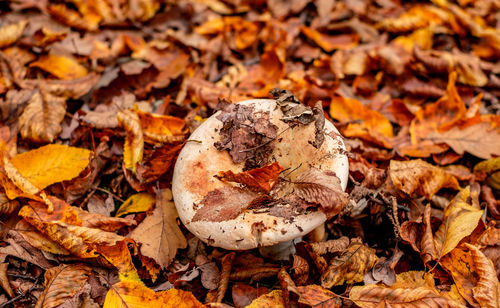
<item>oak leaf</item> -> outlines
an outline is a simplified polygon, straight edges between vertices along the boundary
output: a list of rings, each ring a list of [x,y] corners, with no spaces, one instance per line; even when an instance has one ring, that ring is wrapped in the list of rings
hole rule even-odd
[[[171,200],[171,192],[168,190],[161,190],[157,192],[156,207],[151,215],[147,217],[135,228],[130,237],[141,244],[140,250],[142,255],[149,257],[155,260],[162,268],[166,268],[174,258],[178,249],[187,247],[187,242],[183,234],[179,228],[176,220],[178,215],[173,202]]]
[[[125,168],[131,170],[134,174],[136,171],[136,164],[141,162],[142,160],[144,148],[144,137],[140,122],[139,117],[136,113],[130,110],[126,110],[118,112],[117,117],[119,126],[123,128],[127,133],[124,146],[123,156]]]
[[[131,281],[123,281],[112,285],[106,296],[104,303],[103,308],[132,308],[155,307],[166,307],[189,308],[200,308],[204,307],[194,296],[192,293],[175,289],[171,289],[167,291],[156,292],[156,293],[139,282]]]
[[[19,118],[19,122],[20,132],[22,137],[37,142],[51,142],[61,133],[61,123],[64,118],[66,111],[65,99],[46,93],[39,91],[35,91],[30,99],[29,98],[28,104]]]
[[[375,264],[378,260],[378,258],[375,254],[375,250],[368,247],[363,244],[358,240],[352,240],[348,248],[338,257],[331,260],[326,272],[323,273],[321,277],[321,287],[328,288],[346,283],[350,284],[362,281],[364,276]]]
[[[40,57],[37,61],[30,63],[30,67],[37,67],[61,79],[69,80],[83,77],[87,75],[88,73],[87,69],[80,64],[73,58],[70,57],[51,54],[44,56]]]
[[[28,21],[26,20],[22,20],[18,22],[13,24],[8,25],[4,25],[4,26],[0,28],[0,48],[3,48],[17,41],[22,35],[25,28],[28,23]]]
[[[363,308],[387,307],[402,308],[410,306],[439,307],[455,307],[466,308],[465,304],[455,298],[455,294],[448,294],[440,291],[436,288],[432,274],[410,271],[397,275],[395,284],[389,287],[382,285],[374,285],[356,286],[352,288],[349,294],[349,298],[357,305]]]
[[[442,188],[448,188],[459,189],[459,184],[457,179],[440,168],[432,165],[422,160],[418,159],[419,160],[401,161],[390,160],[389,175],[393,183],[397,188],[410,195],[415,194],[422,196],[424,196],[429,199]]]
[[[24,179],[36,187],[38,191],[43,189],[50,185],[77,177],[81,171],[85,169],[89,162],[91,151],[84,149],[58,144],[50,144],[34,150],[16,155],[10,161]]]
[[[65,264],[46,270],[44,277],[45,280],[44,285],[45,289],[37,301],[35,308],[49,308],[56,307],[62,304],[72,297],[81,290],[88,279],[92,269],[86,265],[80,264],[69,265]]]
[[[265,192],[269,192],[277,181],[280,173],[284,169],[276,162],[266,165],[262,167],[234,174],[231,170],[219,172],[217,176],[222,181],[234,182],[246,185],[247,187],[259,190]]]

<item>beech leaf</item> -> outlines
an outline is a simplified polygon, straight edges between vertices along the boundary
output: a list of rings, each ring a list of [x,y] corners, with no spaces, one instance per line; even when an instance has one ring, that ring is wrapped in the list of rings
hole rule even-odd
[[[70,57],[51,54],[44,56],[40,57],[37,61],[31,63],[29,67],[37,67],[43,70],[52,74],[60,79],[69,80],[79,78],[86,76],[88,72],[87,69],[77,62],[74,58]]]
[[[144,146],[144,138],[143,133],[138,115],[132,111],[128,110],[118,112],[117,117],[119,126],[126,130],[127,134],[125,141],[123,154],[124,158],[124,163],[125,167],[135,173],[136,171],[136,164],[141,162],[143,156]]]

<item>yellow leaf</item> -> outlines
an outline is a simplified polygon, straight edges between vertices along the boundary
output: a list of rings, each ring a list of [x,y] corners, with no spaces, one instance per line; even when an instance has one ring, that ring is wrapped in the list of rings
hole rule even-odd
[[[410,195],[414,193],[421,196],[424,196],[429,199],[442,188],[446,187],[455,189],[459,189],[459,184],[456,178],[438,167],[432,165],[422,160],[418,159],[419,160],[403,161],[390,160],[389,174],[393,183],[397,188]]]
[[[155,202],[155,198],[152,194],[143,192],[143,193],[134,194],[127,199],[120,207],[114,216],[118,217],[127,215],[133,213],[145,212],[152,208]]]
[[[263,308],[268,307],[281,308],[285,308],[282,296],[282,291],[280,290],[275,290],[271,292],[263,295],[262,295],[254,300],[252,302],[250,305],[246,306],[246,308]]]
[[[127,133],[127,134],[124,146],[124,150],[123,154],[125,167],[130,170],[134,173],[136,172],[136,164],[142,161],[144,146],[144,140],[143,133],[138,115],[132,111],[128,110],[120,111],[117,115],[118,122],[119,126],[123,128]]]
[[[172,193],[168,190],[162,190],[157,192],[156,207],[152,214],[144,219],[129,236],[137,242],[142,244],[140,250],[142,255],[146,256],[155,260],[162,268],[166,268],[174,258],[178,248],[185,248],[187,244],[185,237],[179,228],[176,220],[178,216],[174,203],[170,201]]]
[[[68,265],[62,264],[46,271],[44,276],[45,280],[44,285],[45,289],[37,301],[35,308],[50,308],[59,306],[71,298],[81,290],[88,279],[91,272],[91,267],[81,264]]]
[[[123,281],[111,286],[111,287],[106,296],[103,308],[141,308],[164,307],[189,308],[200,308],[205,307],[189,292],[175,289],[171,289],[167,291],[155,292],[145,286],[141,283],[132,281]]]
[[[16,231],[32,246],[41,250],[55,254],[64,255],[68,255],[71,253],[63,247],[57,243],[51,240],[39,232],[24,220],[20,220],[16,225],[15,229],[19,231]]]
[[[31,63],[29,67],[37,67],[61,79],[69,80],[78,78],[86,76],[88,72],[87,69],[80,64],[73,58],[59,55],[50,54],[45,56],[40,57],[37,61]]]
[[[362,281],[364,276],[375,264],[378,260],[378,258],[375,254],[375,250],[364,245],[360,241],[352,240],[348,248],[344,251],[342,255],[331,260],[327,270],[321,275],[321,287],[328,288],[346,283],[350,284]]]
[[[418,307],[455,307],[466,308],[464,304],[448,294],[444,292],[440,292],[434,284],[432,274],[421,272],[414,272],[410,271],[397,275],[396,284],[389,287],[382,285],[375,285],[355,286],[350,290],[349,298],[362,308],[394,307],[392,308]]]
[[[91,151],[84,149],[58,144],[51,144],[17,155],[10,160],[12,164],[17,170],[21,176],[36,187],[37,191],[27,191],[30,193],[36,193],[50,185],[77,177],[87,166],[89,162]]]
[[[494,158],[480,162],[474,168],[474,174],[483,174],[487,175],[487,183],[491,186],[495,188],[500,190],[500,157],[496,157],[498,158]]]
[[[462,239],[471,234],[478,224],[484,212],[466,203],[470,195],[470,187],[467,187],[457,194],[457,195],[444,210],[444,215],[442,223],[435,235],[435,243],[439,256],[443,256],[453,250]]]
[[[6,47],[7,46],[17,41],[21,36],[28,22],[26,20],[22,20],[17,23],[4,26],[0,28],[0,48]]]
[[[407,36],[400,36],[396,38],[393,42],[398,45],[402,46],[403,48],[409,52],[413,52],[412,51],[415,45],[422,49],[430,49],[432,46],[432,39],[434,32],[431,28],[424,28],[423,29],[419,29],[415,31],[411,34]]]
[[[58,136],[62,129],[61,127],[61,123],[65,116],[66,108],[65,99],[48,94],[43,94],[39,91],[35,91],[33,95],[29,100],[27,105],[19,118],[19,125],[21,136],[24,138],[32,140],[38,143],[43,142],[51,142]]]

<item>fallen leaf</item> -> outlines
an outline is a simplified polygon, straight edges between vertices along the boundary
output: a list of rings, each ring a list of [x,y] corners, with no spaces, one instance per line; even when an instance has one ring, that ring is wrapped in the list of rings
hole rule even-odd
[[[438,291],[434,283],[432,274],[421,272],[410,271],[397,275],[397,282],[390,287],[379,285],[354,286],[349,293],[349,297],[357,305],[361,307],[385,307],[389,305],[395,308],[399,308],[408,307],[408,305],[434,307],[461,307],[466,308],[465,304],[452,298],[448,297],[446,293]]]
[[[62,264],[57,267],[54,267],[46,271],[44,276],[45,280],[44,285],[45,289],[38,300],[35,307],[37,308],[46,307],[56,307],[62,304],[75,295],[83,286],[88,279],[91,272],[91,268],[83,264],[76,264],[72,265]]]
[[[10,285],[7,273],[7,271],[9,264],[7,263],[1,263],[0,266],[0,285],[5,292],[7,293],[10,298],[13,298],[14,297],[14,293]]]
[[[236,308],[242,308],[247,307],[250,303],[261,295],[269,293],[269,291],[266,287],[258,286],[255,288],[247,284],[243,283],[237,283],[232,286],[232,298]]]
[[[250,305],[246,306],[246,308],[263,308],[268,307],[285,308],[282,296],[282,291],[280,290],[275,290],[273,291],[272,291],[267,294],[262,295],[254,300],[252,301]]]
[[[401,161],[390,160],[389,175],[393,183],[397,188],[410,195],[415,194],[422,196],[424,196],[429,199],[442,188],[448,187],[458,190],[459,186],[457,179],[440,168],[432,165],[422,160],[418,159],[419,160]]]
[[[265,192],[269,192],[277,181],[280,173],[284,169],[276,162],[266,165],[262,167],[253,169],[248,171],[241,172],[236,174],[231,171],[224,171],[220,172],[217,176],[222,181],[234,182],[246,185],[247,187],[259,190]]]
[[[124,158],[124,164],[126,168],[130,170],[134,173],[136,172],[136,164],[141,162],[143,156],[144,146],[144,138],[138,115],[132,111],[128,110],[118,112],[117,117],[119,126],[126,130],[127,133],[125,141],[123,154]]]
[[[308,305],[312,307],[333,308],[342,307],[342,302],[338,296],[334,293],[318,285],[308,285],[306,286],[299,286],[295,288],[296,291],[299,296],[298,302],[302,304]]]
[[[30,99],[29,98],[28,104],[19,118],[19,124],[21,135],[24,138],[29,139],[35,142],[51,142],[61,133],[61,123],[64,118],[66,111],[65,99],[47,93],[43,93],[39,91],[35,91]]]
[[[364,276],[375,264],[378,260],[374,250],[364,245],[358,240],[352,240],[348,248],[338,257],[331,260],[326,272],[323,273],[321,277],[321,287],[328,288],[346,283],[350,284],[362,281]]]
[[[500,190],[500,171],[500,157],[496,157],[498,158],[494,158],[482,161],[475,166],[473,170],[475,175],[481,177],[485,177],[488,184],[493,187]]]
[[[26,20],[22,20],[18,22],[13,24],[7,25],[5,25],[0,28],[0,48],[3,48],[8,46],[12,44],[18,40],[22,35],[25,28],[28,23],[28,21]]]
[[[173,145],[169,144],[166,144],[160,147],[154,149],[152,155],[146,155],[143,159],[142,163],[137,167],[137,177],[141,183],[149,183],[154,181],[161,177],[163,174],[167,173],[175,161],[177,156],[183,147],[185,143],[182,143]]]
[[[87,69],[76,61],[75,59],[70,57],[51,54],[44,56],[40,57],[37,61],[30,63],[30,67],[37,67],[45,71],[50,73],[60,79],[70,80],[80,78],[86,76],[88,73]]]
[[[140,250],[142,255],[149,257],[155,260],[157,264],[161,266],[162,269],[167,267],[174,258],[179,248],[185,248],[187,244],[186,240],[178,225],[176,220],[178,215],[173,202],[171,200],[171,192],[168,190],[161,190],[157,192],[156,207],[151,215],[147,217],[135,228],[130,237],[141,244]]]
[[[104,303],[103,308],[130,308],[153,307],[167,307],[190,308],[200,308],[205,307],[189,292],[173,289],[166,291],[155,292],[147,287],[142,283],[133,281],[123,281],[112,285],[106,296]]]
[[[336,49],[348,49],[353,47],[357,45],[359,40],[359,35],[355,34],[349,34],[329,35],[323,34],[315,30],[305,26],[301,27],[301,32],[307,37],[313,41],[325,51],[330,52]]]
[[[154,206],[155,202],[155,198],[152,194],[144,192],[145,193],[139,193],[132,195],[120,206],[115,215],[117,217],[124,216],[133,213],[147,212]]]
[[[24,179],[28,181],[35,186],[37,190],[41,190],[52,184],[72,179],[78,176],[81,171],[87,167],[91,155],[91,151],[84,149],[58,144],[50,144],[34,150],[16,155],[10,161]]]
[[[160,115],[143,112],[139,110],[134,110],[138,115],[144,136],[146,141],[149,141],[165,143],[178,142],[184,139],[185,132],[183,129],[185,125],[185,120],[176,117],[165,115]]]

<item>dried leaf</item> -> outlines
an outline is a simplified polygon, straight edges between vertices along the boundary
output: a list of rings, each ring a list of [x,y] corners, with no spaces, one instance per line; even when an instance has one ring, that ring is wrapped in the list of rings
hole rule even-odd
[[[14,297],[14,293],[10,285],[9,280],[7,275],[7,271],[9,264],[7,263],[1,263],[0,266],[0,285],[4,291],[8,294],[10,298],[13,298]]]
[[[322,209],[326,212],[329,217],[332,217],[337,214],[348,204],[349,200],[348,194],[343,191],[340,185],[340,179],[336,176],[334,172],[321,170],[316,168],[311,168],[308,170],[300,174],[293,183],[295,191],[294,194],[306,201],[306,202],[319,204]]]
[[[389,175],[394,185],[399,189],[410,195],[414,193],[421,196],[424,196],[429,199],[442,188],[448,187],[455,189],[459,189],[459,184],[455,177],[447,173],[442,169],[432,165],[422,160],[418,159],[419,160],[403,161],[390,160]]]
[[[14,43],[15,42],[21,37],[25,28],[28,23],[28,21],[26,20],[22,20],[17,23],[8,25],[4,25],[4,26],[0,28],[0,48],[3,48]]]
[[[167,307],[190,308],[200,308],[205,307],[189,292],[175,289],[171,289],[167,291],[156,292],[146,287],[143,283],[132,281],[123,281],[112,285],[106,296],[103,307],[106,308],[130,308],[153,307]]]
[[[144,146],[144,138],[142,129],[140,123],[139,116],[135,113],[129,110],[126,110],[118,112],[117,117],[119,126],[126,130],[127,134],[124,146],[124,150],[123,154],[124,158],[124,164],[126,168],[130,170],[134,173],[136,172],[136,164],[142,161]]]
[[[220,172],[217,176],[222,181],[234,182],[246,185],[247,187],[259,190],[267,193],[271,190],[276,183],[278,179],[280,173],[284,169],[276,162],[266,165],[260,168],[253,169],[248,171],[241,172],[236,174],[231,171],[224,171]]]
[[[86,265],[80,264],[70,265],[62,264],[57,267],[53,267],[45,272],[44,291],[38,300],[35,307],[37,308],[46,307],[50,308],[59,306],[75,295],[84,285],[89,278],[92,269]]]
[[[434,283],[432,274],[421,272],[414,272],[410,271],[397,275],[397,283],[390,287],[382,285],[376,285],[356,286],[351,289],[349,298],[361,307],[388,307],[401,308],[410,306],[441,307],[461,307],[465,308],[466,306],[460,302],[447,296],[444,292],[439,292]]]
[[[167,267],[174,258],[179,248],[186,248],[187,242],[179,228],[176,220],[178,215],[173,202],[171,201],[171,192],[168,190],[162,190],[157,192],[156,207],[151,215],[139,224],[130,235],[132,239],[141,244],[140,250],[142,255],[149,257],[155,260],[157,264],[161,266],[162,269]]]
[[[133,213],[147,212],[153,207],[155,203],[155,198],[153,194],[147,193],[139,193],[131,196],[120,206],[115,215],[117,217],[124,216]]]
[[[236,308],[242,308],[246,307],[254,300],[263,294],[267,294],[269,291],[267,288],[259,286],[256,288],[250,286],[250,285],[242,283],[235,283],[232,288],[232,298]]]
[[[40,57],[37,61],[30,63],[30,67],[37,67],[43,70],[52,74],[60,79],[70,80],[80,78],[86,76],[88,73],[87,69],[80,64],[73,58],[51,54],[44,56]]]
[[[282,295],[282,291],[280,290],[275,290],[267,294],[263,295],[252,301],[253,302],[249,305],[245,307],[247,308],[263,308],[268,307],[285,308],[283,301]]]
[[[302,304],[308,305],[312,307],[331,308],[335,308],[342,307],[342,302],[338,296],[332,292],[318,285],[310,285],[306,286],[301,286],[294,288],[299,296],[298,302]]]
[[[182,119],[176,117],[164,115],[160,115],[149,113],[143,112],[139,110],[135,110],[139,117],[139,119],[146,141],[151,140],[155,142],[167,142],[180,141],[184,139],[185,131],[184,132],[185,121]]]
[[[375,250],[368,247],[358,241],[353,240],[347,249],[342,254],[342,255],[331,260],[326,272],[321,275],[321,284],[323,288],[328,288],[346,283],[350,284],[362,281],[364,276],[375,264],[378,260],[378,258],[375,254]]]
[[[357,45],[359,40],[359,35],[355,34],[351,34],[329,35],[323,34],[315,30],[305,26],[301,27],[301,32],[307,37],[313,41],[325,51],[330,52],[336,49],[348,49],[353,47]]]
[[[23,138],[29,139],[35,142],[51,142],[61,133],[61,123],[64,118],[66,111],[65,99],[47,93],[43,93],[39,91],[35,91],[29,100],[28,104],[19,118],[19,125],[21,134]]]

